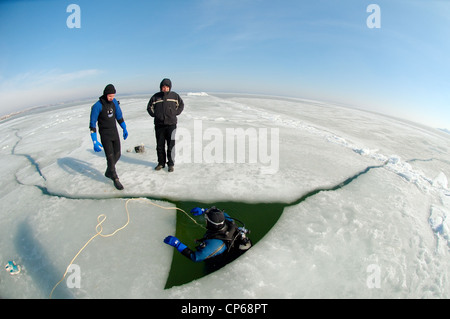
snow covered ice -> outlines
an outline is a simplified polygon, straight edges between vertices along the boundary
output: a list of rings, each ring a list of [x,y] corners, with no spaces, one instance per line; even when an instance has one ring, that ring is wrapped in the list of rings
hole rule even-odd
[[[11,277],[6,271],[0,272],[0,298],[47,298],[76,253],[94,235],[98,215],[106,214],[103,233],[109,234],[126,223],[125,203],[130,197],[143,199],[129,202],[130,224],[111,238],[94,238],[75,261],[81,272],[79,287],[70,288],[66,278],[54,291],[53,298],[449,298],[450,196],[448,181],[450,174],[450,135],[427,127],[363,111],[307,100],[225,94],[194,93],[182,95],[186,108],[179,117],[177,146],[183,143],[181,133],[191,132],[192,150],[203,152],[213,140],[201,135],[202,144],[195,149],[195,123],[202,123],[202,132],[226,132],[227,128],[267,129],[269,141],[278,132],[278,165],[272,173],[267,172],[268,163],[260,160],[229,163],[194,159],[195,154],[180,154],[173,173],[155,172],[156,157],[153,121],[146,112],[148,97],[119,97],[130,136],[122,144],[122,156],[116,167],[125,190],[119,192],[104,175],[106,164],[104,154],[93,152],[88,127],[90,108],[95,101],[56,108],[41,108],[0,122],[1,177],[0,260],[4,265],[12,259],[23,268],[20,274]],[[164,289],[172,262],[173,249],[163,243],[164,236],[175,233],[177,212],[158,208],[149,203],[173,207],[175,200],[207,202],[285,203],[283,214],[269,232],[246,254],[218,271],[183,285]],[[127,150],[145,144],[146,153],[140,154]],[[266,156],[273,150],[269,143]]]

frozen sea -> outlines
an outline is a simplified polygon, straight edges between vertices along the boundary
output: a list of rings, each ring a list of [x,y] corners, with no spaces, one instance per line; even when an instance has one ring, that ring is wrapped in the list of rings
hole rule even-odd
[[[104,175],[106,164],[104,153],[94,153],[88,129],[90,109],[95,101],[29,111],[0,122],[1,205],[0,218],[0,261],[4,264],[13,259],[21,268],[21,272],[13,277],[5,270],[0,271],[0,298],[48,298],[72,259],[88,240],[95,235],[98,215],[105,214],[102,234],[110,234],[127,222],[125,205],[128,199],[140,199],[128,202],[129,224],[110,238],[95,237],[73,262],[76,266],[54,290],[52,298],[450,298],[450,192],[448,184],[450,173],[450,135],[434,129],[369,112],[313,101],[276,97],[224,94],[189,93],[182,95],[186,110],[178,117],[176,172],[154,171],[156,159],[153,119],[145,112],[149,96],[118,97],[129,132],[128,140],[122,142],[122,156],[116,168],[125,189],[119,192]],[[282,215],[246,254],[215,272],[166,289],[175,250],[162,242],[166,235],[175,235],[180,211],[162,209],[152,204],[173,208],[182,201],[196,203],[232,202],[254,205],[282,205]],[[261,223],[265,222],[264,210],[250,212]],[[146,151],[142,154],[133,151],[136,145],[144,145]],[[184,242],[193,248],[193,242]]]

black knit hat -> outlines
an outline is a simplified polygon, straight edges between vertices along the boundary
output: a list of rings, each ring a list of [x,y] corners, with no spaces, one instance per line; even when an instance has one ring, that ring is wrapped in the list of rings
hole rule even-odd
[[[207,222],[207,229],[214,230],[218,230],[222,229],[225,225],[225,218],[224,213],[220,210],[213,206],[205,212],[205,218]]]
[[[112,84],[108,84],[105,88],[103,92],[104,96],[107,96],[109,94],[116,94],[116,90],[114,86]]]

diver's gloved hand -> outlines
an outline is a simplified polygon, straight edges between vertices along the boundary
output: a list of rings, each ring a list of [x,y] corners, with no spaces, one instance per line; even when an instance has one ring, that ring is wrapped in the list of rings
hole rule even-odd
[[[96,132],[92,132],[91,134],[91,138],[93,142],[94,151],[96,152],[100,152],[101,151],[103,147],[101,143],[99,143],[97,139],[97,135]]]
[[[123,136],[124,140],[126,140],[128,136],[128,133],[125,122],[123,122],[119,125],[122,127],[123,131]]]
[[[179,239],[173,236],[168,236],[164,239],[164,243],[165,243],[176,248],[179,252],[182,252],[187,246],[182,243],[181,243]]]
[[[196,207],[192,209],[191,212],[194,216],[198,216],[203,214],[206,210],[206,209],[198,207]]]

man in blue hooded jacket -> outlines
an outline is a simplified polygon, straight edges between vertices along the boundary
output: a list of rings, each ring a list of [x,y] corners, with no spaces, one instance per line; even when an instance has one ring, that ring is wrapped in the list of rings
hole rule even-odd
[[[90,122],[89,127],[95,153],[104,149],[107,162],[107,168],[105,174],[106,177],[112,179],[115,187],[119,190],[121,190],[125,187],[120,183],[115,166],[121,155],[121,147],[120,140],[116,124],[116,120],[123,130],[123,137],[125,141],[129,135],[123,117],[119,102],[115,98],[116,91],[114,86],[112,84],[108,84],[105,88],[103,94],[95,104],[91,107]],[[102,143],[99,143],[97,139],[97,122]]]

